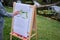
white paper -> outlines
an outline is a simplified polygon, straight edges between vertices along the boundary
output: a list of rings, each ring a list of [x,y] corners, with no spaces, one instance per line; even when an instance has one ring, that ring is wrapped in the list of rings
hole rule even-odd
[[[29,6],[31,5],[24,4],[16,3],[16,5],[14,9],[14,11],[20,11],[20,13],[14,17],[13,23],[13,27],[14,31],[15,32],[25,37],[29,36],[28,35],[27,31],[28,33],[30,30],[30,24],[31,22],[33,9]]]

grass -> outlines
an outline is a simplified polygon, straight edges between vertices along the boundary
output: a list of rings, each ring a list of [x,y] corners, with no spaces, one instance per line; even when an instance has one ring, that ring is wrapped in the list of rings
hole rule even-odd
[[[36,19],[37,17],[37,21],[38,33],[38,40],[60,40],[60,22],[57,21],[52,19],[41,16],[37,15]],[[5,22],[4,27],[5,25],[4,29],[4,33],[3,31],[4,35],[4,40],[9,40],[10,39],[10,35],[9,32],[10,34],[11,25],[12,21],[11,20],[13,19],[5,17]],[[12,8],[10,8],[6,7],[7,11],[12,12]],[[17,38],[13,38],[13,40],[19,40]],[[31,40],[36,40],[34,38]]]
[[[60,40],[60,34],[59,36],[60,32],[60,22],[54,21],[56,20],[51,20],[51,19],[40,16],[37,16],[37,24],[39,36],[38,39],[41,40]]]

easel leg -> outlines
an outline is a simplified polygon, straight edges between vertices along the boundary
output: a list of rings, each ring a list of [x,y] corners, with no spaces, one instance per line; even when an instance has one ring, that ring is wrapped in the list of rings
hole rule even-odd
[[[12,35],[10,33],[10,40],[12,40]]]
[[[37,29],[36,20],[36,7],[35,10],[35,16],[34,14],[35,18],[34,20],[35,22],[35,26],[36,36],[36,40],[39,40],[37,39],[38,37]]]

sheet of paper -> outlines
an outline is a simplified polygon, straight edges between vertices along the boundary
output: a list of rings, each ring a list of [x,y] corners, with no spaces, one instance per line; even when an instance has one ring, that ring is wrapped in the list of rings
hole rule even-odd
[[[28,33],[30,30],[31,19],[32,19],[33,8],[30,7],[30,5],[17,3],[16,4],[14,8],[14,11],[20,11],[18,15],[17,15],[12,19],[14,19],[13,22],[13,28],[15,33],[16,31],[16,33],[21,35],[25,37],[29,36],[28,35],[27,31]]]

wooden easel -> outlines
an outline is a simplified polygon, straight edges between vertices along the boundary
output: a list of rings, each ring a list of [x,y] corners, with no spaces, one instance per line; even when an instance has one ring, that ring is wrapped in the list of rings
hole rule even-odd
[[[32,37],[36,36],[36,40],[37,40],[37,26],[36,26],[36,7],[34,5],[30,6],[33,7],[34,9],[33,9],[34,10],[32,15],[34,16],[32,17],[31,24],[30,24],[30,32],[28,33],[30,35],[26,38],[27,40],[31,40]],[[12,40],[13,35],[13,36],[23,40],[24,37],[21,37],[15,34],[15,33],[13,33],[13,21],[12,21],[12,27],[11,27],[10,40]],[[34,31],[34,34],[32,34],[32,31]],[[14,5],[15,5],[15,2]],[[12,20],[13,20],[13,19]]]

